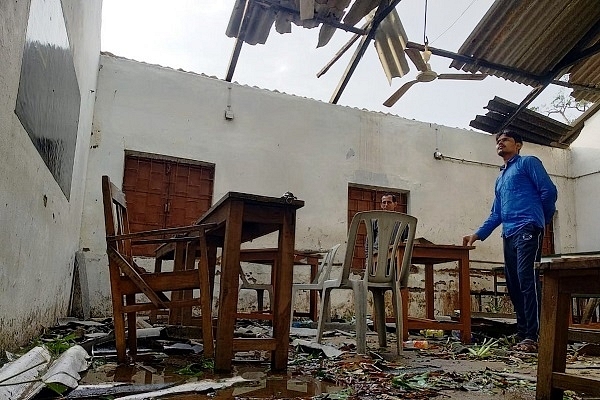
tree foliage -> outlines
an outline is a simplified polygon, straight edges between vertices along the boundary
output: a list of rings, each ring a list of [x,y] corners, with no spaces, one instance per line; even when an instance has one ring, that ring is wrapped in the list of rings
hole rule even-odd
[[[550,104],[542,104],[541,106],[531,107],[531,110],[548,115],[546,116],[558,115],[565,123],[570,124],[575,120],[592,105],[592,103],[584,100],[577,101],[563,90],[559,90]]]

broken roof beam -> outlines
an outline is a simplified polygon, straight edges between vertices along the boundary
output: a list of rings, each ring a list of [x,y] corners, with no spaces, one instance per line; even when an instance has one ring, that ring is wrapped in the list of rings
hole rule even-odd
[[[336,105],[349,80],[366,50],[368,45],[372,41],[381,22],[396,6],[401,0],[392,0],[388,5],[388,0],[381,0],[367,33],[361,40],[347,67],[329,102]]]
[[[250,10],[252,6],[252,0],[246,0],[245,2],[243,15],[239,30],[236,36],[236,40],[232,54],[230,60],[227,74],[225,80],[231,82],[236,65],[239,57],[246,33],[251,13]]]
[[[483,59],[480,59],[462,54],[456,53],[449,51],[428,46],[428,50],[434,55],[452,59],[456,61],[459,61],[465,64],[470,64],[511,74],[519,75],[531,80],[538,82],[540,82],[543,77],[527,72],[527,71],[503,65],[490,62]],[[423,51],[425,50],[425,46],[421,44],[408,41],[406,47]],[[456,68],[453,63],[449,66]]]
[[[562,59],[544,78],[539,85],[531,91],[519,105],[515,111],[509,116],[500,129],[507,127],[516,117],[520,112],[524,109],[554,80],[562,75],[564,71],[580,60],[595,54],[600,51],[600,47],[598,43],[588,47],[597,37],[600,32],[600,24],[597,24],[594,28],[587,32],[584,36]]]

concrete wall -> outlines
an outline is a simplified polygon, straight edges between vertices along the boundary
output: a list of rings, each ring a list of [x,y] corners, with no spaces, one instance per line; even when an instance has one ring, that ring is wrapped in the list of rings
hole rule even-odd
[[[73,54],[81,101],[70,201],[63,193],[46,166],[14,112],[20,76],[21,63],[25,40],[30,2],[26,0],[0,1],[0,160],[0,277],[0,349],[7,349],[22,344],[40,332],[41,328],[54,325],[57,318],[66,316],[70,295],[75,253],[79,248],[79,242],[84,188],[98,67],[100,43],[101,0],[76,0],[64,1],[63,11]]]
[[[229,190],[277,196],[289,190],[307,203],[298,213],[296,248],[326,248],[346,240],[347,226],[347,184],[385,187],[409,191],[409,212],[419,218],[417,235],[436,243],[459,244],[463,235],[473,232],[489,214],[493,193],[493,184],[502,160],[496,155],[494,137],[481,133],[408,120],[395,116],[338,106],[312,100],[235,84],[204,76],[102,55],[87,181],[81,244],[85,251],[94,314],[110,314],[108,274],[104,237],[100,178],[105,173],[118,185],[122,183],[124,150],[134,150],[216,163],[214,202]],[[536,154],[543,160],[560,192],[556,225],[561,227],[556,251],[575,249],[576,242],[573,182],[569,179],[570,151],[526,144],[523,154]],[[474,260],[502,261],[500,229],[471,253]],[[437,289],[453,292],[456,286],[455,278],[449,277]],[[224,115],[229,104],[234,120],[225,120]],[[437,149],[448,158],[435,160],[433,154]],[[418,286],[423,274],[414,274],[412,284]]]
[[[575,184],[576,197],[574,207],[577,211],[576,225],[577,237],[577,251],[596,251],[600,249],[600,242],[598,234],[600,227],[600,213],[597,208],[600,197],[600,112],[596,114],[586,122],[583,130],[572,146],[573,160],[573,173]]]

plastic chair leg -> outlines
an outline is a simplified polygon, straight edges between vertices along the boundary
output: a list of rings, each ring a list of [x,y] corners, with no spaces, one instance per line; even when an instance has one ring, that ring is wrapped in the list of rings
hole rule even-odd
[[[353,290],[355,297],[355,307],[356,329],[356,336],[357,354],[366,354],[366,333],[367,325],[366,321],[367,307],[367,289],[362,280],[357,282],[353,282]]]
[[[397,282],[395,287],[392,291],[392,301],[394,310],[394,314],[396,326],[397,355],[401,355],[403,351],[403,337],[404,333],[403,318],[404,313],[402,295],[400,286]]]
[[[386,323],[385,300],[385,291],[377,289],[373,290],[372,291],[374,303],[374,313],[376,328],[378,335],[379,347],[387,347],[386,328]]]
[[[330,302],[331,288],[324,288],[322,294],[321,300],[320,313],[317,328],[317,335],[316,339],[317,343],[321,343],[324,329],[328,318],[329,318],[330,306]]]

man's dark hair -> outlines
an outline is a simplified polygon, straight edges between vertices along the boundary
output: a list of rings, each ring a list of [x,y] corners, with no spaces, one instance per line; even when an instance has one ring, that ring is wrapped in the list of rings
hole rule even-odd
[[[389,193],[387,193],[382,195],[382,199],[384,197],[390,196],[392,197],[392,201],[395,203],[397,203],[397,198],[395,194]]]
[[[502,130],[496,134],[496,141],[500,136],[504,135],[513,138],[515,141],[515,143],[523,143],[523,140],[520,134],[511,129],[504,129]]]

